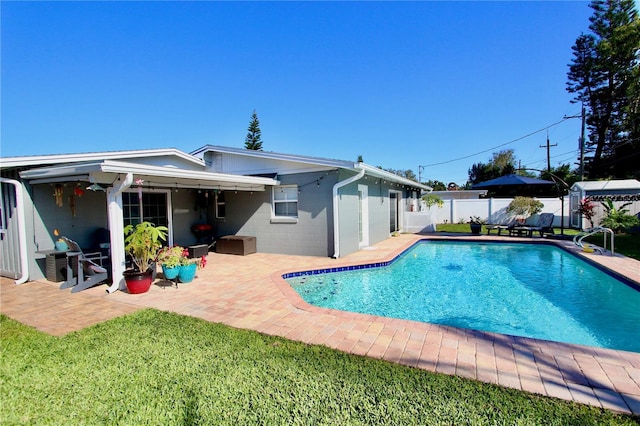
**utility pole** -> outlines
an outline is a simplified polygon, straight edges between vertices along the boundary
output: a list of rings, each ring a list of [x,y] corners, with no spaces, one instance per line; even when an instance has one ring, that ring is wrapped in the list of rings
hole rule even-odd
[[[584,104],[582,102],[581,115],[567,116],[566,115],[562,118],[566,119],[573,118],[581,118],[581,135],[579,138],[579,148],[580,154],[579,161],[579,165],[580,181],[584,181],[584,158],[586,138],[586,114]]]
[[[546,145],[542,145],[538,146],[541,148],[545,148],[546,146],[547,154],[547,172],[550,172],[551,170],[550,159],[550,147],[553,146],[557,146],[557,144],[555,144],[551,145],[549,139],[548,133],[547,131],[547,136]]]

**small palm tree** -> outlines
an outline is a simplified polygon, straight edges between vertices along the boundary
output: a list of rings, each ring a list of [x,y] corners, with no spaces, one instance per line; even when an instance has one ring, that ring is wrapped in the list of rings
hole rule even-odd
[[[611,229],[616,233],[620,233],[627,229],[639,224],[639,220],[636,216],[629,214],[629,210],[625,208],[633,203],[628,202],[618,207],[616,207],[611,199],[607,198],[601,203],[605,209],[606,215],[601,221],[600,225]]]
[[[127,225],[124,230],[126,236],[125,241],[125,251],[130,254],[135,265],[140,272],[146,272],[149,267],[156,259],[159,251],[162,246],[161,241],[165,241],[167,236],[168,228],[164,226],[156,226],[153,224],[145,221],[135,226],[131,225]]]

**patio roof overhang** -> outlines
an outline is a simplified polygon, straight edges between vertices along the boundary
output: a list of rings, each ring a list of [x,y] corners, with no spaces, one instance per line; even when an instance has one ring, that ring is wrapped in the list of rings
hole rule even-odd
[[[21,172],[20,176],[33,184],[40,184],[75,181],[97,183],[103,186],[111,186],[121,174],[133,173],[135,179],[144,179],[144,187],[155,188],[192,188],[216,190],[264,191],[269,186],[279,185],[279,181],[271,178],[217,173],[166,166],[156,166],[112,160],[104,160],[95,162],[61,165],[28,170]]]

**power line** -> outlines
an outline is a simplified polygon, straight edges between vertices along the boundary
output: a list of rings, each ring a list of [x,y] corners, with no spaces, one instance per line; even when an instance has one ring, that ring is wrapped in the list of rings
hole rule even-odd
[[[561,120],[550,125],[535,131],[523,136],[502,144],[498,145],[494,147],[465,156],[442,162],[423,165],[425,167],[441,165],[465,159],[494,150],[501,147],[508,145],[527,138],[541,132],[553,127],[569,119],[569,117],[566,117]]]

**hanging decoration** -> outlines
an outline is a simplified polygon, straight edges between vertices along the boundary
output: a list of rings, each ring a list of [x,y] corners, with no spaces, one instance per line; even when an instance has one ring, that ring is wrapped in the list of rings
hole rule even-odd
[[[78,197],[82,197],[86,191],[81,188],[82,187],[76,186],[76,188],[74,190],[74,194]]]
[[[69,196],[69,199],[70,209],[73,217],[77,216],[76,215],[76,206],[74,193]]]
[[[63,205],[63,188],[61,184],[57,184],[56,186],[55,184],[54,192],[55,202],[58,207],[62,207]]]
[[[96,183],[94,183],[92,184],[85,189],[90,190],[94,192],[99,191],[107,192],[106,191],[106,190],[98,184]]]
[[[136,185],[138,185],[138,189],[137,189],[139,201],[142,201],[142,186],[144,182],[144,180],[142,179],[136,179],[135,182]]]

